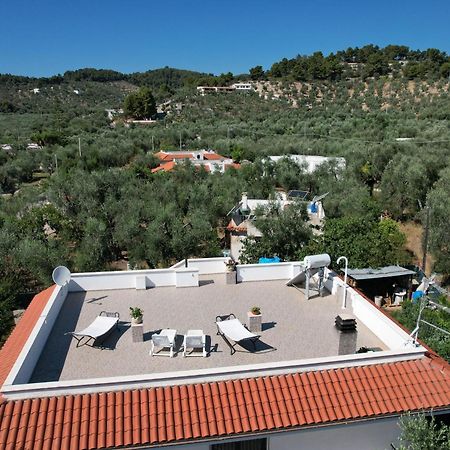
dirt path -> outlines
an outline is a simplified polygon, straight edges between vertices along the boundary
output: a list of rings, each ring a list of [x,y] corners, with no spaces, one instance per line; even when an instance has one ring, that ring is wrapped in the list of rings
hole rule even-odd
[[[422,239],[423,229],[422,225],[418,224],[414,222],[409,222],[405,223],[399,223],[399,227],[402,232],[405,233],[407,239],[406,246],[407,250],[411,252],[413,256],[413,263],[419,266],[423,265],[422,264],[423,253],[422,244]],[[427,275],[429,275],[433,266],[434,262],[432,257],[428,251],[426,266],[426,271]]]

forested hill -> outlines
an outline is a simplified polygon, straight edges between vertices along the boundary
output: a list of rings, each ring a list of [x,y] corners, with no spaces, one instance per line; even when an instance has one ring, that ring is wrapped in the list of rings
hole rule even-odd
[[[39,78],[0,74],[0,112],[43,112],[53,108],[55,101],[76,105],[89,106],[118,107],[129,92],[145,86],[153,90],[157,98],[164,98],[170,96],[178,89],[184,86],[194,86],[200,80],[211,76],[202,73],[165,67],[160,69],[126,74],[111,70],[87,68],[66,72],[62,75]]]
[[[364,79],[386,75],[397,76],[403,76],[409,79],[429,79],[448,78],[450,74],[450,58],[445,52],[432,48],[423,51],[410,49],[406,46],[396,45],[389,45],[383,48],[372,45],[367,45],[361,48],[356,47],[330,54],[325,57],[320,51],[308,56],[299,55],[292,59],[285,58],[279,62],[275,62],[265,74],[258,66],[250,70],[255,79],[266,77],[291,79],[297,81],[304,81],[317,79],[322,80],[336,80],[344,78],[359,78]]]
[[[228,85],[236,81],[250,79],[255,82],[265,84],[264,88],[260,85],[261,90],[272,92],[277,97],[290,97],[284,92],[280,92],[279,85],[297,90],[296,83],[312,83],[307,89],[310,94],[315,92],[314,86],[318,86],[318,96],[322,90],[320,83],[337,83],[335,88],[326,87],[325,90],[335,91],[345,80],[348,88],[358,91],[361,82],[369,83],[376,79],[424,82],[421,86],[431,85],[448,80],[450,76],[450,57],[439,49],[412,50],[405,46],[391,45],[381,48],[372,44],[359,48],[350,48],[324,56],[320,51],[308,56],[299,55],[291,59],[285,58],[275,63],[265,72],[261,66],[252,67],[247,74],[234,75],[230,72],[216,76],[204,73],[166,67],[159,69],[127,74],[112,70],[87,68],[67,72],[63,74],[45,78],[38,78],[0,74],[0,113],[52,112],[59,102],[77,107],[96,107],[113,108],[121,106],[124,97],[130,92],[144,86],[150,88],[158,101],[165,101],[175,97],[181,97],[194,93],[198,84],[219,86]],[[422,88],[424,93],[433,95],[435,88],[429,90]],[[290,99],[296,103],[294,96]]]

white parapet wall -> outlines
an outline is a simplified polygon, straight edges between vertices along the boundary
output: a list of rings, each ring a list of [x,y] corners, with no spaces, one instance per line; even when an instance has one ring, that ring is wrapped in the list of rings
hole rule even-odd
[[[343,293],[346,289],[346,308],[354,314],[359,321],[360,321],[376,335],[390,349],[402,349],[415,347],[407,332],[400,328],[393,320],[388,317],[372,302],[355,289],[349,286],[345,287],[343,281],[336,273],[329,269],[325,270],[325,287],[334,294],[338,292]]]
[[[209,274],[226,273],[226,262],[230,259],[225,257],[218,257],[214,258],[189,259],[188,260],[188,268],[195,268],[199,270],[199,275],[205,274]]]
[[[67,285],[63,287],[56,286],[45,307],[37,321],[11,371],[5,381],[4,386],[10,385],[27,383],[32,373],[44,347],[58,315],[68,293]]]
[[[138,279],[145,277],[145,287],[148,288],[172,286],[180,287],[193,286],[198,286],[198,277],[199,271],[195,268],[185,268],[181,266],[178,268],[122,271],[82,273],[73,274],[69,286],[70,292],[102,290],[127,289],[136,288],[139,282]]]
[[[207,274],[211,274],[226,273],[226,262],[230,259],[226,257],[215,257],[213,258],[201,258],[185,259],[178,262],[169,268],[173,269],[177,269],[186,267],[191,269],[194,268],[198,269],[199,275]]]
[[[285,262],[281,263],[255,264],[239,265],[236,267],[237,273],[237,282],[259,281],[280,280],[288,280],[292,278],[303,270],[303,266],[302,262]]]

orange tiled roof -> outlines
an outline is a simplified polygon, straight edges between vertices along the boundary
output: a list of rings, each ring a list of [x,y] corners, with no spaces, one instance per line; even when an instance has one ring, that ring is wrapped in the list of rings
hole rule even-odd
[[[172,161],[176,159],[193,159],[193,154],[191,153],[172,153],[158,152],[154,155],[162,161]]]
[[[8,401],[0,404],[0,450],[35,449],[84,449],[107,448],[132,445],[147,445],[180,442],[193,439],[212,438],[326,424],[333,422],[366,419],[384,415],[400,414],[410,410],[448,409],[450,404],[450,370],[443,360],[431,356],[417,360],[285,375],[156,388]]]
[[[224,158],[224,157],[214,152],[212,153],[206,153],[205,151],[204,155],[204,159],[207,160],[223,160]]]
[[[0,386],[3,384],[17,359],[38,319],[53,292],[55,286],[52,286],[41,292],[34,297],[27,309],[0,351]]]
[[[237,225],[233,219],[232,218],[226,228],[227,230],[232,231],[244,232],[247,231],[247,225],[242,225],[242,221],[240,225]]]
[[[155,173],[161,171],[171,171],[175,166],[175,162],[173,161],[168,161],[170,162],[162,163],[158,166],[157,167],[152,169],[151,172],[151,173]]]

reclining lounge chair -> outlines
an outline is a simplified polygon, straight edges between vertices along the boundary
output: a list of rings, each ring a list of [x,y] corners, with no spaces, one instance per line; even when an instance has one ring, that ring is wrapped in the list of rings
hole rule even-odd
[[[95,342],[100,342],[104,340],[114,328],[117,328],[120,316],[118,312],[110,312],[102,311],[88,327],[80,331],[68,332],[64,335],[70,335],[77,340],[77,347],[84,345],[95,347]],[[83,338],[85,340],[82,344]],[[92,339],[93,342],[89,344]]]
[[[256,351],[256,342],[261,336],[250,332],[236,317],[233,313],[226,316],[216,316],[216,323],[218,331],[217,334],[222,336],[224,340],[230,348],[232,356],[236,351],[234,347],[238,344],[248,341],[252,342],[254,348]],[[233,344],[230,342],[232,341],[236,342]]]

